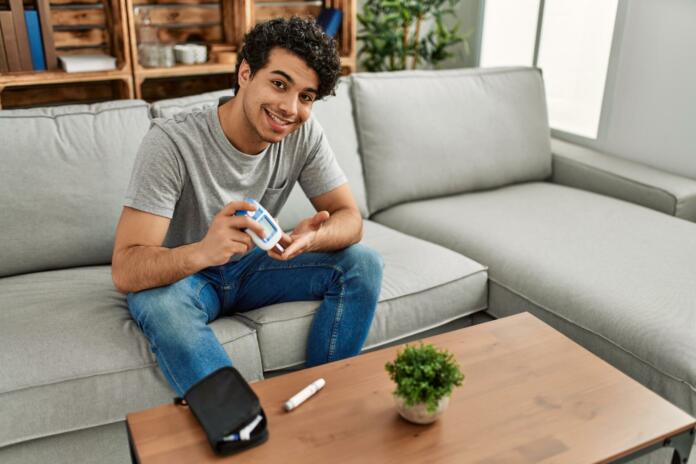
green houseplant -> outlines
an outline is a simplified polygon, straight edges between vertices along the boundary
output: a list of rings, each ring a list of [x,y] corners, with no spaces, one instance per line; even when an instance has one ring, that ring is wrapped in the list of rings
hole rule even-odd
[[[423,63],[434,66],[453,55],[447,48],[462,41],[467,55],[469,51],[469,40],[472,30],[463,35],[458,32],[460,25],[456,24],[452,27],[447,27],[444,20],[448,16],[455,16],[454,8],[460,0],[366,0],[361,14],[356,15],[363,31],[357,36],[362,45],[358,52],[361,66],[368,71],[389,71],[409,69],[415,69]]]
[[[421,343],[419,346],[406,346],[403,351],[398,351],[395,361],[386,363],[385,368],[397,386],[394,395],[399,413],[407,420],[418,423],[430,423],[437,419],[447,406],[451,392],[455,386],[461,386],[464,378],[452,354],[444,350],[438,350],[432,344],[425,345]]]

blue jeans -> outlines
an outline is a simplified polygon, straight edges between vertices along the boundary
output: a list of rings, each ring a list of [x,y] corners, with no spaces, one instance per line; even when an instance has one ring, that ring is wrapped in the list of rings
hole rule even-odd
[[[381,286],[383,264],[380,255],[360,243],[336,252],[302,254],[289,261],[281,261],[270,258],[263,250],[255,249],[239,261],[207,268],[170,285],[128,294],[127,299],[130,313],[145,335],[164,375],[180,397],[196,382],[219,368],[232,365],[231,360],[216,338],[208,324],[218,318],[281,302],[312,300],[323,300],[312,321],[307,345],[306,366],[312,366],[359,354],[366,338],[375,312]]]

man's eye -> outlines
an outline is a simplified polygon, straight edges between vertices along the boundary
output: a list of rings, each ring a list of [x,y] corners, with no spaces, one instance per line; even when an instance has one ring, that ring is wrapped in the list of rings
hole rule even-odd
[[[285,86],[284,82],[277,80],[273,80],[272,83],[275,87],[280,88],[285,88]]]
[[[306,102],[313,102],[314,100],[314,99],[311,95],[307,94],[305,94],[300,97]]]

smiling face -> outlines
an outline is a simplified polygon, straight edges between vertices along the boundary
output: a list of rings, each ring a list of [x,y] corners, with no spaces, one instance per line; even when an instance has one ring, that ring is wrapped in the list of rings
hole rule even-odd
[[[248,143],[259,144],[261,150],[270,143],[278,142],[298,128],[310,117],[313,103],[317,96],[319,84],[319,76],[305,61],[293,53],[283,48],[273,48],[270,52],[265,66],[257,70],[253,77],[247,62],[242,62],[238,74],[239,90],[235,99],[240,98],[247,131]]]

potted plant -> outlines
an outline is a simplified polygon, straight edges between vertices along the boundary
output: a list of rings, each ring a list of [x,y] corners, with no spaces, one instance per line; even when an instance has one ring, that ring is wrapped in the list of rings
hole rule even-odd
[[[427,424],[435,421],[444,411],[449,403],[450,394],[455,386],[461,386],[464,378],[453,355],[445,350],[439,350],[430,344],[425,345],[422,343],[418,346],[406,346],[403,351],[398,351],[395,361],[386,363],[385,368],[397,386],[394,395],[397,408],[401,416],[409,421],[421,424]]]
[[[460,0],[366,0],[362,12],[356,16],[362,28],[358,37],[362,45],[358,53],[363,68],[369,72],[415,69],[420,66],[431,67],[452,56],[449,47],[462,41],[466,54],[470,52],[469,39],[473,32],[459,33],[459,23],[450,28],[444,23],[447,16],[455,17],[455,7]]]

